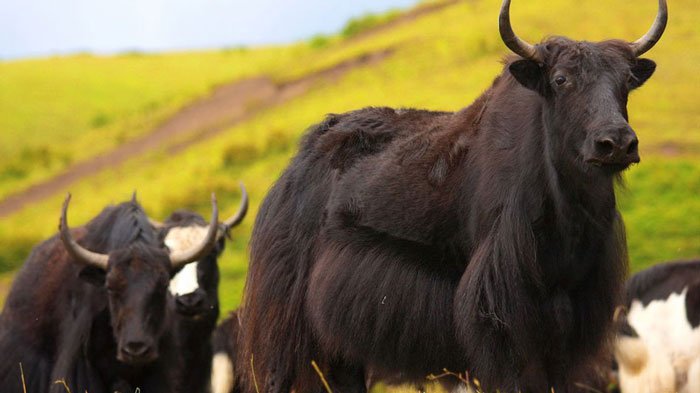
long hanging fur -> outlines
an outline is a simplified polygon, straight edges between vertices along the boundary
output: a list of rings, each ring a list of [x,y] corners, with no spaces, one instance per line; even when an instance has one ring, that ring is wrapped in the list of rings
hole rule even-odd
[[[570,108],[559,109],[545,78],[525,87],[509,70],[519,59],[511,59],[490,88],[470,106],[456,113],[370,108],[333,116],[308,130],[297,155],[266,197],[255,223],[251,246],[251,262],[244,296],[239,365],[245,392],[322,391],[321,380],[310,364],[314,360],[332,388],[345,392],[365,392],[365,377],[417,383],[445,368],[477,377],[486,391],[561,392],[577,391],[576,382],[591,373],[593,362],[608,344],[614,305],[618,304],[627,261],[624,227],[616,207],[614,185],[620,176],[588,165],[574,147],[586,144],[586,130],[607,127],[605,114],[616,121],[626,118],[626,92],[598,84],[605,80],[620,86],[637,63],[627,45],[618,40],[594,44],[554,37],[537,46],[546,60],[542,73],[555,64],[571,72],[581,86],[596,86],[589,94],[582,87]],[[593,104],[606,106],[593,116],[581,110]],[[620,112],[609,111],[614,102],[620,103]]]

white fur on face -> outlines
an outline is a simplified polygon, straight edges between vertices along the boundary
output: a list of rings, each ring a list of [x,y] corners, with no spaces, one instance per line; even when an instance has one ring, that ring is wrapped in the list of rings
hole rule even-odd
[[[215,354],[212,360],[211,389],[211,393],[228,393],[233,389],[234,381],[234,369],[231,360],[226,353],[220,352]]]
[[[196,225],[195,226],[179,227],[172,228],[168,233],[164,241],[171,252],[177,252],[184,251],[201,243],[207,235],[208,228]],[[194,261],[184,266],[171,280],[169,286],[170,293],[176,296],[180,296],[192,293],[198,289],[199,285],[197,277],[197,269],[198,261]]]
[[[618,362],[620,390],[624,393],[676,393],[676,376],[670,361],[664,354],[650,354],[643,339],[636,337],[621,337],[616,341],[615,355]]]
[[[625,337],[619,338],[616,350],[616,356],[620,365],[620,383],[623,393],[647,392],[674,392],[683,393],[698,392],[696,385],[700,383],[700,364],[696,364],[700,358],[700,327],[694,329],[687,320],[685,304],[687,289],[680,294],[674,293],[666,299],[654,300],[645,307],[639,300],[633,301],[627,318],[629,323],[638,333],[638,338]],[[629,360],[640,358],[640,353],[645,353],[644,364],[639,367],[639,362]]]

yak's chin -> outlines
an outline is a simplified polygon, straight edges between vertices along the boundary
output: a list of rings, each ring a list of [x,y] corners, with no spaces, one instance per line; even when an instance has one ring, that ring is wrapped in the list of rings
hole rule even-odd
[[[620,161],[607,161],[593,158],[591,159],[587,159],[586,163],[592,167],[596,168],[608,174],[616,174],[621,172],[627,169],[634,164],[641,162],[639,159],[634,160]]]

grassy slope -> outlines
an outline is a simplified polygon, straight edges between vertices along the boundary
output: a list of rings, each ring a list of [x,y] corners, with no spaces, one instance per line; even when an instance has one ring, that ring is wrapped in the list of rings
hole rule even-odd
[[[0,62],[0,189],[0,198],[55,175],[72,163],[94,156],[147,132],[187,103],[204,96],[218,85],[248,77],[265,74],[280,82],[298,77],[358,55],[357,49],[370,50],[373,44],[362,48],[336,44],[340,37],[324,37],[323,40],[280,47],[222,49],[218,51],[146,55],[137,53],[100,57],[87,54],[35,60]]]
[[[134,188],[138,188],[140,199],[154,217],[161,218],[175,207],[192,207],[208,215],[207,194],[214,189],[219,196],[224,212],[231,212],[237,203],[237,181],[243,179],[251,192],[252,204],[249,219],[233,233],[235,239],[223,257],[221,297],[224,310],[234,308],[240,301],[247,261],[245,248],[257,206],[294,152],[296,143],[305,128],[321,119],[325,113],[345,111],[369,105],[405,106],[455,110],[469,103],[488,86],[501,67],[499,62],[505,52],[498,36],[495,21],[499,0],[481,0],[463,3],[361,40],[348,43],[333,42],[326,48],[307,51],[283,66],[278,63],[277,74],[300,75],[324,62],[328,64],[347,56],[377,48],[398,45],[396,53],[378,66],[357,69],[338,82],[321,86],[282,107],[269,110],[215,138],[195,146],[176,157],[154,154],[72,187],[75,197],[70,220],[77,225],[95,215],[105,203],[126,199]],[[657,74],[630,99],[631,121],[641,140],[642,163],[628,172],[625,189],[620,192],[620,204],[627,224],[630,253],[635,270],[659,261],[700,255],[700,119],[697,69],[700,64],[700,52],[686,50],[700,46],[699,10],[692,0],[677,0],[672,3],[671,23],[663,40],[648,56],[659,63]],[[590,2],[582,4],[575,0],[517,2],[513,6],[513,19],[518,33],[531,41],[551,32],[578,38],[594,40],[609,37],[637,38],[649,27],[655,11],[655,1],[639,2],[633,6],[621,0],[610,1],[604,9]],[[29,245],[54,232],[61,198],[55,197],[0,222],[0,269],[8,269],[21,263]],[[41,102],[34,100],[32,115],[42,114]],[[206,59],[216,68],[217,55],[209,55]],[[51,72],[50,61],[45,61],[46,72]],[[90,101],[90,96],[80,97],[80,101]]]

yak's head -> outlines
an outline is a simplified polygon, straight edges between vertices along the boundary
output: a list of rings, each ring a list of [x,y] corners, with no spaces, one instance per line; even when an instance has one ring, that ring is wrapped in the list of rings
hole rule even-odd
[[[531,45],[517,37],[511,27],[509,15],[510,0],[504,0],[499,21],[501,36],[508,47],[523,58],[514,61],[507,66],[510,72],[519,83],[543,96],[545,100],[543,114],[553,155],[560,157],[571,157],[587,171],[600,168],[607,173],[616,173],[640,161],[637,136],[628,121],[627,102],[630,91],[639,87],[654,73],[655,62],[638,57],[654,46],[664,32],[667,19],[667,9],[665,0],[659,0],[659,8],[655,22],[649,31],[640,39],[631,43],[615,40],[596,42],[575,41],[560,37],[550,38],[537,45]]]
[[[74,261],[83,265],[81,275],[106,289],[111,324],[116,345],[117,360],[127,364],[134,365],[150,363],[158,358],[160,341],[169,327],[168,308],[168,283],[173,274],[188,263],[199,259],[208,254],[215,245],[218,229],[216,201],[212,195],[213,210],[211,223],[204,238],[198,243],[187,249],[170,253],[158,243],[155,230],[150,224],[142,209],[133,201],[132,215],[126,218],[120,215],[121,224],[111,227],[124,230],[125,234],[106,233],[94,234],[98,237],[105,238],[116,236],[131,240],[117,242],[124,246],[117,248],[110,248],[107,254],[91,251],[78,244],[72,237],[67,221],[67,210],[70,199],[69,194],[64,203],[60,223],[60,237],[66,249]]]
[[[176,311],[183,317],[193,320],[206,320],[214,324],[218,316],[218,292],[219,276],[218,259],[224,248],[225,239],[229,234],[232,228],[239,224],[245,216],[248,208],[248,198],[245,188],[241,183],[242,199],[236,214],[220,224],[220,230],[216,245],[210,252],[199,259],[184,266],[170,281],[169,290],[174,297]],[[207,234],[209,225],[203,217],[196,213],[189,211],[184,210],[175,212],[168,217],[164,223],[153,222],[160,230],[164,245],[172,252],[180,252],[202,242]]]

